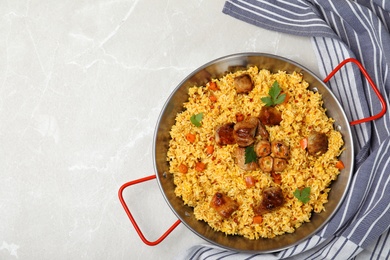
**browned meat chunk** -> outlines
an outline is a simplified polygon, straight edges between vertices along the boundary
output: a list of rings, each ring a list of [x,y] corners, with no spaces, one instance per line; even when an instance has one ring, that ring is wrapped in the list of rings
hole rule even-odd
[[[272,187],[265,189],[262,194],[262,199],[260,203],[260,204],[255,207],[254,206],[254,211],[255,215],[261,215],[265,213],[267,213],[278,208],[284,204],[284,196],[281,188],[279,187]]]
[[[242,121],[235,124],[233,134],[237,144],[242,147],[246,147],[254,143],[255,141],[255,137],[259,121],[258,118],[254,117],[250,117],[248,120]]]
[[[259,166],[258,166],[257,162],[255,162],[245,163],[245,148],[237,147],[235,151],[235,159],[238,166],[242,169],[246,171],[250,171],[257,170]]]
[[[235,77],[234,80],[234,86],[236,90],[237,93],[249,93],[253,88],[253,83],[251,78],[250,75],[246,74],[243,74],[243,75]]]
[[[284,142],[280,141],[273,141],[271,144],[271,150],[274,157],[281,158],[285,158],[285,159],[289,158],[290,151],[289,146],[287,146]]]
[[[284,170],[287,166],[287,161],[285,159],[279,158],[274,158],[273,170],[276,172],[280,172]]]
[[[262,140],[258,142],[257,142],[254,147],[255,152],[258,157],[264,157],[270,154],[271,152],[271,143],[268,141]]]
[[[238,209],[239,205],[238,203],[226,195],[225,195],[221,193],[217,192],[212,198],[210,205],[210,206],[216,210],[219,215],[225,218],[229,218],[232,214],[232,213]]]
[[[271,126],[275,125],[279,125],[282,120],[282,113],[274,107],[263,106],[260,112],[259,118],[262,124]]]
[[[265,126],[266,125],[263,125],[259,120],[257,134],[258,135],[260,136],[262,140],[269,140],[269,134]]]
[[[274,158],[270,156],[265,156],[267,157],[261,157],[259,160],[260,169],[265,172],[271,172],[273,170]]]
[[[217,144],[222,145],[233,144],[235,143],[235,139],[233,134],[234,128],[234,123],[228,123],[217,127],[215,135],[215,140]]]
[[[309,134],[308,139],[307,149],[308,153],[312,155],[321,154],[325,153],[328,149],[328,138],[325,133],[321,133],[314,131],[313,131]]]

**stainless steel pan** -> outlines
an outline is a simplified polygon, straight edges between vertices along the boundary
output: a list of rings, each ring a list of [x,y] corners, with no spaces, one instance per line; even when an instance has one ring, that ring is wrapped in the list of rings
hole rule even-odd
[[[380,114],[365,119],[349,122],[340,104],[329,88],[325,84],[345,63],[352,62],[357,64],[372,85],[380,100],[380,94],[360,63],[354,59],[347,60],[342,63],[323,81],[308,69],[291,60],[273,55],[261,53],[241,53],[220,58],[212,61],[202,66],[193,72],[182,81],[170,95],[163,108],[156,126],[153,147],[155,175],[124,184],[119,191],[119,196],[124,208],[142,240],[149,245],[154,245],[160,242],[181,222],[206,241],[231,250],[249,252],[270,252],[279,251],[295,245],[311,236],[315,233],[329,221],[339,208],[348,190],[354,167],[354,145],[350,125],[369,121],[382,116],[386,109],[384,102],[382,103],[383,109]],[[345,143],[343,152],[340,157],[345,166],[337,180],[332,183],[329,195],[329,201],[325,206],[326,210],[318,214],[313,214],[310,222],[304,224],[291,234],[285,234],[272,239],[250,240],[240,236],[227,236],[221,232],[216,232],[204,222],[196,220],[193,214],[193,209],[184,205],[182,200],[174,195],[174,189],[173,176],[168,173],[169,167],[166,157],[170,138],[169,132],[175,121],[175,115],[183,110],[183,104],[188,98],[188,89],[194,85],[203,86],[213,78],[219,78],[229,71],[253,65],[274,72],[281,70],[290,73],[294,71],[301,72],[313,91],[317,91],[322,94],[324,105],[327,109],[328,116],[335,119],[335,128],[341,132]],[[129,186],[147,180],[153,179],[157,179],[160,189],[169,206],[179,219],[166,233],[157,240],[152,242],[148,241],[143,235],[131,214],[122,195],[124,189]]]

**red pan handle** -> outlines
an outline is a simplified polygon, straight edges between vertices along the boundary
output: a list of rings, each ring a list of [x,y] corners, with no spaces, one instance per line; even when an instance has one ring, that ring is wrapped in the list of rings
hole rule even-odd
[[[152,176],[149,176],[132,181],[126,183],[121,186],[118,192],[119,199],[124,209],[128,216],[136,231],[141,239],[145,244],[150,246],[154,246],[160,243],[181,223],[181,220],[177,220],[161,237],[154,241],[150,241],[146,239],[135,220],[130,211],[123,197],[123,192],[127,187],[147,181],[157,178],[156,177],[155,175],[150,175]]]
[[[385,101],[375,84],[361,63],[357,60],[353,58],[348,58],[343,61],[335,68],[333,70],[323,81],[326,83],[346,64],[350,62],[356,64],[371,86],[378,98],[381,104],[382,108],[382,109],[378,114],[368,117],[350,122],[350,125],[354,125],[378,119],[383,116],[386,112],[387,108]]]

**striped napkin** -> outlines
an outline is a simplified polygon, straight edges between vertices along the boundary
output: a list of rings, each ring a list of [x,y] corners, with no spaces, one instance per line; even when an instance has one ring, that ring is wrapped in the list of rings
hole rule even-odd
[[[388,112],[382,117],[375,121],[352,126],[353,137],[355,144],[355,171],[349,192],[341,207],[329,223],[311,238],[293,247],[276,253],[260,254],[245,254],[231,251],[207,244],[192,247],[179,256],[180,259],[337,259],[390,259],[390,116]],[[390,0],[227,0],[222,12],[235,18],[263,28],[280,32],[310,37],[318,60],[321,75],[324,79],[342,60],[352,57],[360,61],[366,69],[385,99],[386,104],[389,104],[390,84]],[[350,121],[363,118],[379,113],[382,107],[371,87],[355,65],[349,64],[342,69],[327,83],[343,107]]]

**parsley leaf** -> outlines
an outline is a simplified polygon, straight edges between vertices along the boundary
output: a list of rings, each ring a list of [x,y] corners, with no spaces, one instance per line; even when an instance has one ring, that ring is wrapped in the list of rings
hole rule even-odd
[[[192,115],[190,119],[191,123],[198,127],[199,127],[201,126],[201,122],[203,118],[203,113],[198,113],[200,114]]]
[[[253,146],[249,146],[245,148],[245,164],[252,163],[250,162],[255,162],[257,158],[256,154],[254,150],[254,146],[252,145]]]
[[[261,99],[265,104],[267,106],[275,106],[275,105],[283,103],[286,97],[286,95],[285,93],[281,94],[282,89],[279,87],[279,83],[276,81],[275,80],[269,91],[269,95],[270,96],[261,98]]]
[[[279,95],[281,91],[281,89],[278,82],[276,81],[274,81],[273,86],[272,84],[270,91],[269,89],[269,94],[272,98],[273,99]]]
[[[286,94],[284,93],[282,94],[280,94],[275,100],[275,104],[279,104],[283,103],[286,97]]]
[[[273,105],[273,101],[272,101],[271,97],[265,97],[261,98],[261,99],[266,106],[272,106]]]
[[[307,203],[310,199],[310,194],[311,188],[309,187],[305,187],[305,188],[301,190],[297,188],[293,193],[296,198],[300,201],[304,203]]]

